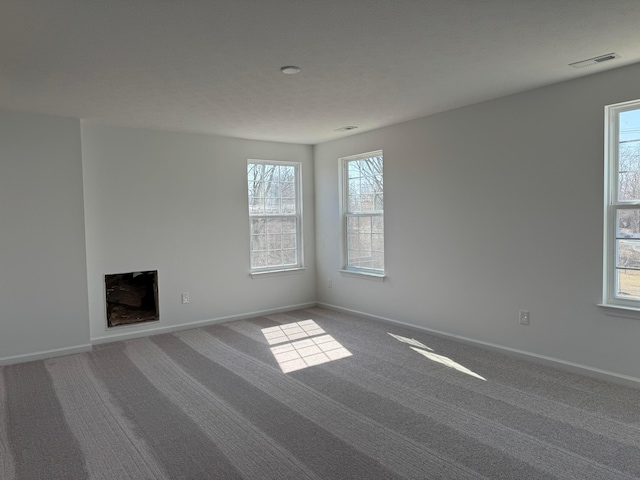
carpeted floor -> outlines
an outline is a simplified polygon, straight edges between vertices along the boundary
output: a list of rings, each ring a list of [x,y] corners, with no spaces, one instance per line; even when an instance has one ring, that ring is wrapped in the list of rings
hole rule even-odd
[[[0,480],[148,479],[292,479],[560,479],[593,480],[640,478],[640,391],[560,371],[409,330],[319,308],[281,314],[99,346],[89,353],[0,367]]]

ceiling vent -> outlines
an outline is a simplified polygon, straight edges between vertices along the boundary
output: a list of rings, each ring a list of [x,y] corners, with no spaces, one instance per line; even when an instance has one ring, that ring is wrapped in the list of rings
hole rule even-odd
[[[595,57],[581,61],[568,64],[575,68],[581,68],[589,66],[594,65],[608,61],[618,58],[620,58],[620,56],[613,52],[607,54]]]

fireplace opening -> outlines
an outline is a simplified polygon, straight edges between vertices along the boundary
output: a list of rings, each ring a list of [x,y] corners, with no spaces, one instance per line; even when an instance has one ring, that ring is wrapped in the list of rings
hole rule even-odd
[[[144,271],[142,272],[135,272],[105,275],[107,320],[107,327],[113,327],[155,321],[159,320],[157,271]]]

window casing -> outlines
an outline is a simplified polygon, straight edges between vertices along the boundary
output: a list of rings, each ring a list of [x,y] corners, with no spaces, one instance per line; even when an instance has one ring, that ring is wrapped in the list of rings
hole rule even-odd
[[[640,309],[640,100],[605,107],[605,189],[603,295],[603,305],[623,308]]]
[[[251,273],[262,273],[303,268],[302,242],[301,164],[292,162],[280,162],[256,160],[247,160],[248,202],[250,226],[250,259]]]
[[[341,167],[343,191],[341,200],[343,239],[343,264],[345,270],[360,273],[379,275],[384,275],[384,200],[383,177],[383,151],[376,151],[341,159]]]

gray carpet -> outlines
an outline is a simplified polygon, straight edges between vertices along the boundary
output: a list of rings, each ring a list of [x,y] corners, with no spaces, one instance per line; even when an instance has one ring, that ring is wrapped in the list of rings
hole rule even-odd
[[[100,346],[87,353],[0,368],[0,480],[146,479],[318,479],[564,479],[591,480],[640,478],[640,391],[560,371],[398,327],[317,308]]]

